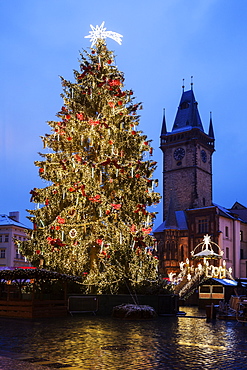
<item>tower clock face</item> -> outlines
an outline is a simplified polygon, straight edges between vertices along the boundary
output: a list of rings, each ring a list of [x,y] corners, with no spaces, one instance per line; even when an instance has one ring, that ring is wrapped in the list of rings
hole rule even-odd
[[[185,151],[184,148],[180,148],[182,147],[178,148],[174,151],[174,159],[177,161],[181,161],[185,155]]]
[[[207,159],[207,153],[203,150],[201,150],[201,158],[204,163],[206,163]]]

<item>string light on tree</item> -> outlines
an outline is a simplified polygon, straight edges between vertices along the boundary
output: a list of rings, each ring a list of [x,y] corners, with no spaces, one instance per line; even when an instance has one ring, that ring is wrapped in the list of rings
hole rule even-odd
[[[93,293],[116,293],[127,281],[130,287],[144,281],[156,279],[158,263],[154,247],[152,253],[145,253],[146,248],[155,245],[151,234],[155,212],[149,211],[149,207],[159,202],[161,196],[155,191],[158,181],[152,177],[156,164],[151,157],[152,148],[148,139],[138,127],[139,123],[138,111],[143,107],[134,100],[133,91],[124,89],[124,75],[114,64],[114,54],[106,47],[105,38],[110,37],[120,43],[122,35],[105,30],[103,21],[100,27],[93,27],[89,36],[92,46],[88,52],[84,50],[79,61],[80,69],[74,72],[74,82],[61,78],[63,90],[63,105],[58,111],[56,121],[49,121],[50,132],[42,137],[46,152],[40,154],[41,160],[35,162],[40,178],[45,181],[46,187],[31,190],[31,202],[40,206],[28,211],[35,228],[29,232],[30,240],[19,243],[20,252],[30,260],[34,266],[39,266],[41,260],[45,268],[64,273],[84,276],[84,285]]]

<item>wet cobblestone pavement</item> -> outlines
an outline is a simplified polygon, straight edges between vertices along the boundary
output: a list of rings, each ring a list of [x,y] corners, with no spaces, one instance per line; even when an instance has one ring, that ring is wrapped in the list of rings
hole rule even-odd
[[[26,363],[21,360],[18,360],[4,356],[0,356],[0,370],[44,370],[49,370],[52,369],[45,366],[31,363]]]
[[[188,315],[180,317],[162,317],[149,321],[121,321],[109,317],[87,316],[77,316],[60,319],[49,319],[31,321],[25,320],[0,319],[0,362],[0,370],[31,370],[62,369],[73,370],[82,369],[99,370],[103,369],[112,370],[166,370],[188,369],[192,370],[207,369],[217,370],[238,369],[247,369],[247,325],[243,325],[234,321],[227,322],[218,320],[214,322],[206,322],[206,318],[201,318],[204,312],[198,312],[197,308],[184,308]],[[11,366],[11,360],[8,356],[12,357],[14,362]]]

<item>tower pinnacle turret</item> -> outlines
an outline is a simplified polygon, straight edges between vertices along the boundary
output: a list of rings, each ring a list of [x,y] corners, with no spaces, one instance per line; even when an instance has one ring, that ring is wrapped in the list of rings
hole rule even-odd
[[[209,137],[214,139],[214,133],[212,119],[212,112],[210,112],[210,117],[209,132],[208,133]]]
[[[167,131],[166,123],[165,114],[165,107],[163,110],[163,117],[162,126],[161,135],[166,135]]]

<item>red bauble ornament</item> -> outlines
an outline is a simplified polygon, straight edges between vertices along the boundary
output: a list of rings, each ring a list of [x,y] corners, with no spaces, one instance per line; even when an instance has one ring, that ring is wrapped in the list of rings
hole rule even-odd
[[[76,114],[77,119],[82,120],[83,120],[84,116],[82,113],[77,114],[79,113]]]
[[[151,233],[152,229],[153,228],[149,228],[145,229],[147,228],[142,228],[142,230],[144,234],[148,234]]]
[[[63,224],[65,223],[65,219],[60,217],[61,216],[57,216],[57,219],[58,223]]]
[[[115,210],[119,210],[120,209],[122,205],[120,204],[111,204],[111,205]]]
[[[88,198],[90,201],[95,202],[100,202],[100,198],[101,198],[99,194],[98,194],[93,197]]]
[[[77,161],[80,162],[82,161],[82,157],[80,155],[76,154],[74,156]]]
[[[130,229],[130,231],[135,233],[137,230],[136,231],[136,227],[133,223]]]
[[[110,80],[109,83],[110,86],[119,86],[121,84],[120,80],[116,79],[114,80]]]
[[[99,120],[95,120],[89,119],[89,124],[95,126],[98,124],[100,124],[100,121]]]

